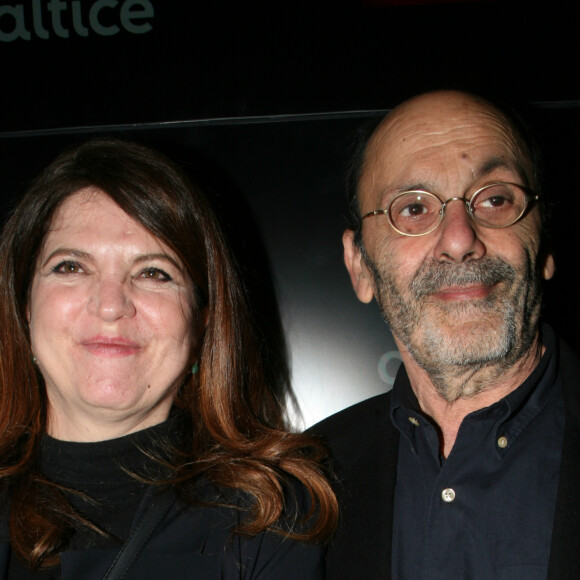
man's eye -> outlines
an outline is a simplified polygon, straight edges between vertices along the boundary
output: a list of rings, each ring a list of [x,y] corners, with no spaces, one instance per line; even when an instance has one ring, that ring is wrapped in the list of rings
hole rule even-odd
[[[63,274],[75,274],[83,272],[80,264],[74,261],[70,261],[66,260],[59,263],[52,268],[52,273]]]
[[[141,278],[150,280],[159,281],[163,282],[172,280],[171,276],[162,270],[158,268],[147,268],[142,270],[140,274]]]
[[[504,196],[498,195],[494,195],[482,200],[479,204],[481,207],[486,208],[502,207],[506,204],[510,204],[511,200]]]
[[[419,216],[425,214],[428,210],[426,206],[422,204],[418,203],[412,203],[402,208],[399,214],[403,217],[414,217]]]

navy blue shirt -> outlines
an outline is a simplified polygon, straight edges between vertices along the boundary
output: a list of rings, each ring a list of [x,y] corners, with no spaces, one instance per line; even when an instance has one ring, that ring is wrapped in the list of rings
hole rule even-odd
[[[539,364],[522,385],[497,403],[469,414],[462,422],[453,448],[447,459],[441,457],[438,430],[431,420],[422,414],[403,366],[394,383],[391,405],[391,419],[401,434],[397,472],[393,534],[393,578],[415,580],[483,579],[546,580],[548,565],[564,427],[564,404],[557,364],[557,342],[550,328],[543,328],[542,341],[546,348]]]

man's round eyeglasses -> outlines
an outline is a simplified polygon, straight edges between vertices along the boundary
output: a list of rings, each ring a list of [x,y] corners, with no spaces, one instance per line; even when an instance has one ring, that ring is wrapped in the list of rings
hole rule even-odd
[[[420,190],[405,191],[395,196],[384,209],[375,210],[363,215],[361,219],[383,214],[387,216],[390,224],[394,230],[403,235],[410,236],[420,236],[425,235],[435,230],[443,220],[447,205],[453,201],[462,201],[470,218],[476,223],[486,228],[501,229],[514,224],[523,216],[530,202],[538,200],[540,196],[535,194],[525,187],[517,184],[504,182],[492,182],[478,189],[468,200],[462,197],[455,197],[442,201],[435,195],[429,192]]]

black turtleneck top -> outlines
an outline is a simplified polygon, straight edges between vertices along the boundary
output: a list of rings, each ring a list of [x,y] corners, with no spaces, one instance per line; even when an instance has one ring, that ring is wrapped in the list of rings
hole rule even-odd
[[[86,443],[60,441],[45,434],[41,443],[40,463],[42,475],[66,488],[84,494],[66,493],[67,500],[80,514],[100,528],[106,536],[87,529],[74,533],[66,548],[71,550],[88,549],[119,549],[130,532],[132,524],[148,485],[131,474],[138,474],[142,476],[159,474],[159,464],[142,451],[153,451],[158,441],[173,441],[181,425],[176,413],[166,421],[156,426],[117,439]],[[13,555],[11,559],[8,580],[43,579],[61,579],[60,565],[45,571],[31,572]]]
[[[162,467],[144,451],[160,454],[162,448],[156,442],[178,441],[183,431],[179,414],[172,414],[166,422],[134,434],[117,439],[93,443],[64,442],[45,436],[42,441],[40,455],[41,472],[49,479],[68,489],[81,493],[66,492],[69,503],[85,518],[97,525],[106,535],[82,528],[74,533],[61,554],[61,565],[34,572],[28,570],[9,548],[5,505],[0,525],[0,580],[101,580],[130,532],[135,519],[147,503],[153,486],[145,482],[163,479]],[[246,512],[247,500],[241,494],[226,490],[218,490],[207,482],[200,482],[192,491],[199,502],[177,502],[155,532],[128,575],[126,580],[174,580],[219,578],[225,580],[295,580],[319,580],[323,578],[323,547],[293,541],[278,534],[267,532],[248,538],[234,532]],[[296,516],[306,512],[300,487],[296,486],[292,491],[287,525],[292,525]],[[6,571],[2,571],[6,559]]]

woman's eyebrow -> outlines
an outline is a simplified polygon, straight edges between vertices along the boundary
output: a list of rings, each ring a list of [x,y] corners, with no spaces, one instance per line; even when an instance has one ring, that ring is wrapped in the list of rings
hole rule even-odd
[[[91,260],[92,258],[91,254],[77,249],[69,248],[58,248],[51,253],[43,263],[42,266],[43,268],[50,261],[55,257],[60,256],[65,256],[72,257],[84,260]]]
[[[154,260],[162,260],[170,262],[173,265],[181,272],[184,268],[170,255],[166,253],[149,253],[147,254],[142,254],[138,255],[133,259],[133,263],[141,263]]]
[[[75,258],[82,260],[93,260],[92,254],[78,249],[63,247],[65,248],[58,248],[52,252],[43,263],[42,267],[46,266],[46,264],[56,257],[61,256],[65,256]],[[146,254],[140,254],[134,257],[132,261],[135,265],[141,263],[154,260],[160,260],[167,261],[177,268],[179,271],[183,271],[183,267],[173,257],[166,253],[148,253]]]

